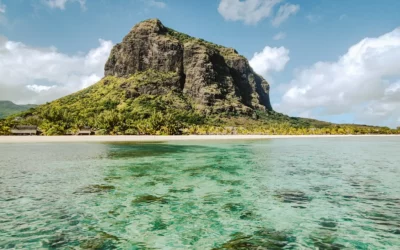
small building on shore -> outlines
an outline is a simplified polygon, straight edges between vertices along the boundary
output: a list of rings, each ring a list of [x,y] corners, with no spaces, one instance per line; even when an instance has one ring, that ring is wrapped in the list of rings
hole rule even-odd
[[[89,127],[84,127],[80,129],[78,133],[78,135],[92,135],[93,132],[91,128]]]
[[[11,129],[11,133],[14,135],[27,135],[31,136],[34,135],[38,135],[38,130],[37,126],[25,125],[18,125]]]

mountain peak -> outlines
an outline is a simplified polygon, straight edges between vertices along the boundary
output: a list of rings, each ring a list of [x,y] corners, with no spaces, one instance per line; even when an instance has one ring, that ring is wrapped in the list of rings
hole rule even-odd
[[[167,32],[167,30],[166,28],[159,19],[155,18],[153,19],[148,19],[141,22],[137,24],[132,28],[131,32],[133,32],[139,34],[148,35],[153,33],[158,34]]]
[[[166,27],[157,19],[149,19],[135,25],[125,37],[121,43],[115,45],[105,66],[105,76],[128,77],[137,74],[145,74],[150,71],[160,74],[174,74],[173,82],[166,82],[156,87],[163,90],[158,93],[165,93],[165,86],[169,86],[185,95],[192,100],[196,107],[207,113],[228,112],[243,114],[251,114],[256,110],[272,110],[269,98],[269,83],[252,70],[246,58],[238,54],[237,50],[219,45],[181,33]]]

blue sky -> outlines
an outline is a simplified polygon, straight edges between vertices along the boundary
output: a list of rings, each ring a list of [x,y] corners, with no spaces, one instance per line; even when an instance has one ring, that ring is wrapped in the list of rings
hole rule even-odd
[[[250,60],[253,68],[270,82],[272,103],[275,109],[293,115],[299,115],[337,122],[364,123],[394,126],[400,126],[400,68],[393,64],[400,61],[400,1],[392,0],[317,0],[311,1],[289,0],[204,0],[200,1],[174,0],[0,0],[0,67],[0,75],[5,76],[0,82],[0,99],[9,99],[18,103],[32,102],[41,103],[70,93],[91,84],[102,76],[102,68],[112,44],[120,42],[134,24],[145,19],[157,17],[168,27],[220,44],[235,48]]]

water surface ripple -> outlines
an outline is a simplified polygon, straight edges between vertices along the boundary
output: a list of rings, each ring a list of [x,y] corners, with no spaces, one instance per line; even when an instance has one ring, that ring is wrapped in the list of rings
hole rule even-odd
[[[274,139],[257,141],[207,142],[179,142],[147,144],[123,143],[82,143],[0,144],[0,249],[188,249],[400,249],[400,138],[365,138]]]

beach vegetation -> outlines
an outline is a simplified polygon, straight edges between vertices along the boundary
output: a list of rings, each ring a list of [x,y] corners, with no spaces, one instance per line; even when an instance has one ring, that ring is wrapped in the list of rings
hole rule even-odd
[[[0,135],[10,135],[12,128],[18,125],[36,125],[43,136],[76,134],[84,127],[89,127],[98,135],[335,135],[358,134],[400,134],[400,128],[394,128],[349,124],[337,124],[304,118],[292,117],[273,111],[255,110],[253,114],[244,114],[236,111],[210,112],[196,108],[198,104],[173,87],[178,84],[176,73],[170,72],[165,73],[152,70],[148,70],[131,75],[126,78],[107,76],[97,83],[76,93],[72,94],[49,103],[32,108],[0,120]]]

